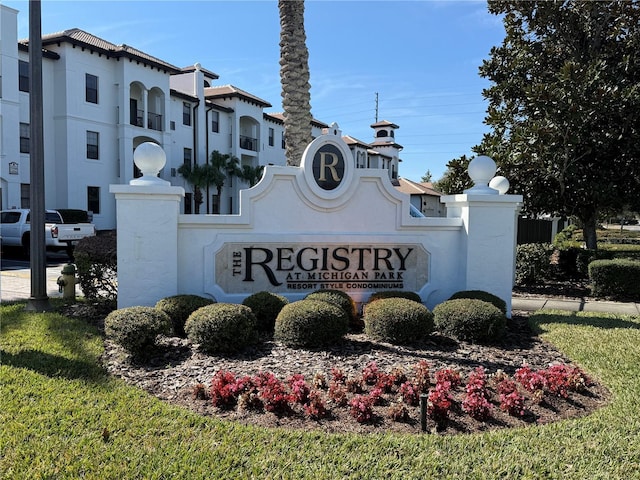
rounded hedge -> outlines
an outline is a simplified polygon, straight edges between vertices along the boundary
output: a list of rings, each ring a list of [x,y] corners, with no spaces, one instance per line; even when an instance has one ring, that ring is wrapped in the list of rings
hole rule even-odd
[[[156,303],[155,308],[166,313],[171,319],[173,326],[174,334],[181,337],[185,337],[186,333],[184,329],[187,318],[195,311],[202,307],[216,302],[214,300],[196,295],[186,294],[182,294],[161,299]]]
[[[349,326],[349,318],[343,309],[326,301],[312,298],[298,301],[285,305],[278,315],[275,322],[274,339],[292,347],[324,347],[336,343],[347,333]]]
[[[356,324],[357,316],[355,303],[351,297],[345,292],[335,289],[319,289],[307,295],[304,299],[322,300],[333,304],[343,309],[347,315],[348,319],[348,324],[352,326]]]
[[[414,301],[418,303],[422,303],[422,299],[417,293],[410,291],[391,290],[387,291],[374,292],[369,298],[367,303],[370,303],[377,300],[391,298],[403,298]]]
[[[265,291],[261,291],[248,296],[242,303],[250,308],[256,317],[257,321],[257,327],[260,331],[273,332],[275,324],[275,319],[284,306],[289,303],[288,299],[283,296],[273,293]]]
[[[485,343],[498,340],[503,337],[506,329],[506,317],[497,307],[490,303],[477,299],[461,298],[446,301],[436,306],[433,311],[435,328],[445,335],[454,337],[460,340],[475,343]]]
[[[464,291],[460,291],[453,294],[448,300],[461,299],[475,299],[484,301],[490,303],[500,310],[506,316],[506,302],[497,296],[488,292],[480,290],[468,290]]]
[[[365,334],[375,340],[398,344],[407,344],[422,340],[432,332],[434,327],[433,314],[421,303],[405,298],[395,298],[383,298],[367,304],[364,315]]]
[[[142,354],[145,349],[155,345],[156,337],[161,334],[167,335],[171,334],[171,320],[167,314],[152,307],[135,306],[116,310],[109,313],[105,319],[105,331],[106,337],[112,340],[134,355]]]
[[[258,339],[257,326],[257,320],[250,308],[244,305],[225,303],[215,303],[200,308],[192,313],[188,318],[185,325],[185,330],[189,339],[200,346],[202,350],[214,353],[232,353],[240,351],[250,345],[257,343]]]

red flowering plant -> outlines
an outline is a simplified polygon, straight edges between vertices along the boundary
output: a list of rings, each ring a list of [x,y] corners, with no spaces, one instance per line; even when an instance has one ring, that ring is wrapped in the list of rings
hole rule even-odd
[[[260,373],[254,382],[258,385],[259,396],[263,403],[265,410],[271,412],[279,414],[286,413],[290,410],[289,401],[289,396],[284,384],[271,373]]]
[[[364,367],[362,374],[362,380],[365,384],[370,385],[374,385],[377,383],[380,373],[381,373],[375,361],[373,361],[368,364]]]
[[[382,372],[379,372],[378,379],[374,387],[381,389],[382,393],[391,393],[395,384],[395,379],[393,375]]]
[[[470,373],[465,387],[466,393],[462,405],[462,409],[466,412],[473,418],[477,420],[483,421],[487,419],[491,416],[491,404],[488,399],[490,398],[490,392],[487,387],[486,375],[483,367],[477,367],[474,371]]]
[[[450,389],[456,389],[461,383],[461,376],[460,372],[454,369],[448,368],[447,368],[436,371],[435,378],[436,384],[443,384],[448,383]]]
[[[239,392],[235,376],[232,372],[219,370],[215,373],[212,379],[210,389],[210,397],[213,405],[219,408],[230,408],[235,406]]]
[[[541,403],[544,399],[544,394],[547,384],[545,376],[536,371],[533,371],[528,365],[524,365],[515,371],[515,380],[526,390],[532,394],[534,402]]]
[[[317,420],[318,419],[326,417],[329,413],[326,407],[320,392],[316,390],[309,391],[308,402],[303,407],[306,414],[310,417]]]
[[[447,381],[436,383],[435,388],[429,390],[427,411],[429,416],[438,423],[442,423],[446,421],[448,417],[448,414],[453,404],[453,399],[450,393],[451,382]]]
[[[409,380],[400,385],[399,392],[401,398],[404,403],[411,406],[415,406],[419,404],[419,397],[420,393],[413,384]]]
[[[339,406],[343,406],[347,405],[348,393],[345,385],[341,383],[335,381],[331,381],[329,386],[328,395],[332,402]]]
[[[355,395],[349,403],[350,409],[350,414],[360,423],[371,421],[373,417],[373,400],[370,396],[366,395]]]
[[[291,376],[287,380],[289,387],[290,393],[290,397],[291,401],[299,404],[303,404],[307,403],[309,394],[311,390],[309,386],[306,382],[304,376],[300,374],[295,374]]]
[[[346,381],[346,377],[342,369],[336,368],[335,367],[331,369],[331,379],[336,382],[340,383],[344,383]]]
[[[383,395],[383,390],[379,387],[375,386],[369,393],[374,405],[382,405],[385,403],[385,399]]]

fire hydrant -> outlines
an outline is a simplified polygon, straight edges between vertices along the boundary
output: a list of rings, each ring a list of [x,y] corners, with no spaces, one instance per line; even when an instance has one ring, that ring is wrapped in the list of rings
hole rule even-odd
[[[74,264],[66,264],[63,268],[61,272],[62,275],[58,277],[57,282],[59,288],[59,292],[63,294],[63,299],[75,299],[76,293],[76,283],[77,281],[75,276],[76,272],[76,268]]]

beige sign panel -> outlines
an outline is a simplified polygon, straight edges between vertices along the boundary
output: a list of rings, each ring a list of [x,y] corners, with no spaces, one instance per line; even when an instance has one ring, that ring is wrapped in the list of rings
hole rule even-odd
[[[371,292],[389,290],[419,291],[428,281],[429,254],[421,244],[344,244],[226,243],[215,254],[215,277],[217,285],[226,292],[243,293],[252,293],[264,290],[279,293],[302,293],[319,289],[337,289],[347,291]]]

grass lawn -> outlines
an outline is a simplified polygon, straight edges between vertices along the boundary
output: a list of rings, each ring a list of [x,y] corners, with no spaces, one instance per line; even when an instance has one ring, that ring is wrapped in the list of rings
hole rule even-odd
[[[118,379],[110,378],[101,366],[102,339],[98,331],[83,322],[52,313],[38,314],[24,312],[22,304],[0,306],[1,325],[0,476],[7,479],[125,479],[274,478],[316,479],[511,478],[640,479],[640,318],[589,314],[549,313],[532,314],[531,323],[541,334],[611,390],[612,403],[588,417],[522,429],[459,436],[374,434],[361,436],[264,429],[225,422],[168,405]]]

